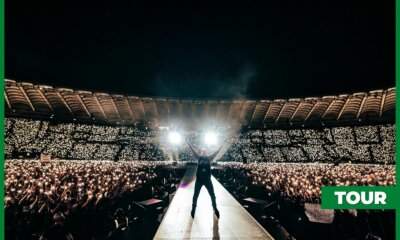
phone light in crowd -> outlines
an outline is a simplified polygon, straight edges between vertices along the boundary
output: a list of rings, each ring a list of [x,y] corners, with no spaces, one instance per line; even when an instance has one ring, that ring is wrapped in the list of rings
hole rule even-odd
[[[182,138],[181,134],[177,133],[179,132],[173,131],[171,132],[169,132],[168,137],[169,142],[174,145],[177,145],[181,143],[182,142]]]
[[[206,132],[204,136],[204,141],[206,145],[216,145],[218,141],[218,138],[216,133],[214,132]]]

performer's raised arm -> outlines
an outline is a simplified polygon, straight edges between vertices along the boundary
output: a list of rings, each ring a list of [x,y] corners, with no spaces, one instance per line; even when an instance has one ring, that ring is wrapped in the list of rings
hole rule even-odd
[[[224,144],[222,144],[219,148],[219,149],[209,156],[210,160],[214,160],[214,159],[218,154],[221,150],[223,148]]]
[[[191,144],[187,139],[186,142],[191,150],[195,157],[197,158],[201,157],[199,155],[195,150]]]

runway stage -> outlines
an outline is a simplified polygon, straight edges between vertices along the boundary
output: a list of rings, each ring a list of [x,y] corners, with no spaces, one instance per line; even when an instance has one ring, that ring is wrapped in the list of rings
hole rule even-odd
[[[212,177],[218,208],[220,212],[220,219],[217,219],[213,212],[211,200],[205,187],[202,188],[198,201],[194,220],[190,215],[195,180],[196,166],[188,166],[187,170],[173,199],[156,233],[154,239],[158,240],[195,239],[273,239],[271,235],[245,210],[223,186],[213,177]]]

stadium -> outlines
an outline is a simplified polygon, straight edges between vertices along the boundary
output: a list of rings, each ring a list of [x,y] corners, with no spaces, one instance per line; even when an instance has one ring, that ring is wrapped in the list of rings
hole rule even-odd
[[[368,2],[342,1],[264,1],[201,3],[187,2],[183,4],[161,1],[142,2],[138,1],[38,1],[6,0],[5,75],[3,96],[5,113],[4,128],[4,194],[5,240],[178,240],[182,239],[293,240],[391,240],[395,238],[395,210],[325,209],[321,188],[328,186],[396,186],[395,131],[396,88],[395,83],[395,1]]]
[[[395,88],[347,94],[299,99],[210,101],[182,99],[145,98],[77,90],[5,80],[6,119],[6,189],[7,235],[23,239],[44,234],[61,234],[79,239],[99,238],[126,239],[136,233],[142,238],[152,238],[160,225],[155,239],[163,239],[167,236],[172,239],[207,236],[213,238],[216,231],[200,230],[216,223],[211,218],[190,232],[178,230],[188,226],[189,210],[177,226],[178,232],[162,227],[177,218],[173,208],[184,209],[182,195],[189,183],[186,179],[194,156],[181,138],[186,138],[198,147],[205,146],[212,149],[223,143],[223,149],[213,168],[214,181],[220,181],[216,195],[221,198],[226,188],[234,198],[230,200],[251,214],[250,223],[263,229],[250,230],[255,226],[245,226],[233,233],[243,239],[251,232],[261,239],[265,236],[286,239],[291,236],[301,239],[317,239],[333,231],[334,239],[374,235],[390,237],[393,231],[394,212],[355,211],[317,211],[320,201],[320,186],[335,185],[387,186],[395,184],[394,151],[394,122]],[[222,204],[219,238],[223,238],[232,234],[231,226],[244,220]],[[204,217],[209,200],[201,199]],[[208,129],[201,128],[206,121]]]

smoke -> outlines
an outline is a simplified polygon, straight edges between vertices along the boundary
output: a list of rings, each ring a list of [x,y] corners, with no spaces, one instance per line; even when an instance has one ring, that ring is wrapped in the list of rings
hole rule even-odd
[[[182,97],[186,98],[223,99],[245,99],[248,95],[249,87],[257,76],[257,70],[253,64],[247,63],[248,64],[243,64],[235,69],[229,68],[225,68],[217,69],[217,66],[211,73],[209,69],[201,73],[201,69],[187,72],[183,69],[181,73],[166,71],[158,73],[154,80],[154,84],[159,96],[165,96],[181,98]]]
[[[255,67],[251,64],[246,64],[239,68],[234,74],[230,76],[226,76],[222,75],[216,81],[216,88],[213,96],[218,96],[227,97],[235,99],[242,99],[247,97],[249,87],[252,82],[257,76],[257,72]]]
[[[255,65],[251,63],[233,65],[228,66],[214,67],[211,72],[210,69],[204,70],[204,73],[198,69],[195,71],[186,71],[182,67],[182,72],[178,73],[176,72],[176,68],[170,70],[165,68],[164,71],[159,73],[155,79],[156,88],[159,96],[166,96],[176,98],[189,98],[193,99],[200,98],[206,100],[222,99],[237,100],[243,100],[248,98],[250,88],[255,81],[258,75]],[[215,122],[216,125],[222,125],[229,126],[230,135],[234,135],[241,129],[241,124],[239,116],[232,116],[232,119],[227,120],[230,122]],[[208,120],[206,119],[202,119],[198,124],[202,124]]]

